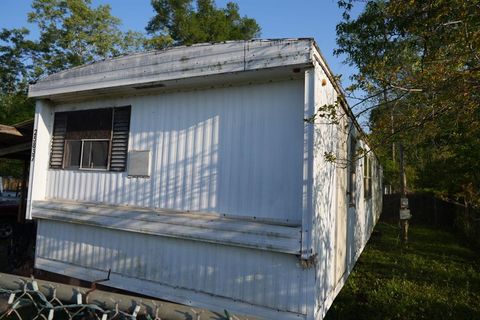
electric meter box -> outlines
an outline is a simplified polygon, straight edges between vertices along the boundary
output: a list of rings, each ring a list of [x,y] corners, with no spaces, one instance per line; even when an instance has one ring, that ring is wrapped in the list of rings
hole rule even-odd
[[[400,219],[402,220],[409,219],[411,218],[411,214],[409,209],[401,209],[400,212]]]

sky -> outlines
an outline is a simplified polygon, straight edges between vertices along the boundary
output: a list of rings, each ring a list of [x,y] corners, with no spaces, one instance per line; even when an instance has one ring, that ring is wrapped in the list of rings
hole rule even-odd
[[[342,75],[342,83],[344,87],[348,85],[348,76],[354,72],[352,68],[342,63],[344,57],[337,57],[332,54],[336,46],[336,36],[335,27],[341,20],[342,11],[338,8],[336,0],[235,0],[239,4],[241,16],[246,15],[257,20],[262,29],[261,38],[284,38],[311,37],[315,38],[329,66],[336,75]],[[112,14],[122,20],[122,29],[139,31],[143,32],[147,23],[154,13],[149,0],[93,0],[93,5],[107,4],[111,6]],[[0,0],[0,28],[10,28],[27,26],[31,31],[32,37],[36,37],[38,33],[34,26],[27,23],[27,14],[31,9],[31,0]],[[224,7],[229,0],[215,0],[218,7]]]

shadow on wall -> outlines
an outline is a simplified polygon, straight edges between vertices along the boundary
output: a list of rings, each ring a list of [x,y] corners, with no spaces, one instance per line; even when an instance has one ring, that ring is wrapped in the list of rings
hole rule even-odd
[[[302,207],[303,103],[303,82],[288,81],[254,86],[234,87],[228,89],[185,92],[180,95],[168,94],[158,97],[138,97],[139,103],[132,103],[130,150],[152,150],[152,176],[148,178],[127,178],[125,173],[51,170],[49,193],[53,198],[171,209],[208,211],[287,220],[300,220]],[[314,294],[303,291],[307,273],[297,266],[297,256],[197,242],[103,229],[97,231],[92,227],[59,223],[50,221],[39,228],[50,228],[39,233],[37,256],[93,269],[107,270],[127,276],[156,282],[178,288],[186,288],[283,310],[304,313],[306,296]]]
[[[291,220],[298,220],[301,210],[303,145],[298,141],[303,141],[303,94],[301,81],[286,81],[259,85],[186,92],[181,94],[167,94],[160,96],[137,97],[133,102],[129,150],[152,150],[152,178],[127,178],[126,174],[52,170],[48,193],[51,198],[98,202],[156,208],[206,211]]]

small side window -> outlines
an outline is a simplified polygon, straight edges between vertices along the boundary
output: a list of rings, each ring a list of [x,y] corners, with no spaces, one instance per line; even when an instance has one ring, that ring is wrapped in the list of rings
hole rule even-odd
[[[349,206],[353,206],[355,205],[356,191],[356,164],[357,142],[355,138],[351,136],[350,143],[350,149],[348,165],[349,166],[348,183]]]
[[[365,155],[364,158],[364,198],[367,199],[371,198],[372,194],[372,162],[371,158],[367,155]]]

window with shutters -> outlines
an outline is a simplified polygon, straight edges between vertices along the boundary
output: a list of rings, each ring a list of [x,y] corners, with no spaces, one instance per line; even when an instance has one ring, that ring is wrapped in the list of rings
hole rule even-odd
[[[104,170],[117,171],[125,171],[127,158],[129,129],[130,123],[130,106],[126,107],[120,107],[55,113],[53,135],[51,148],[50,167],[54,169]]]

